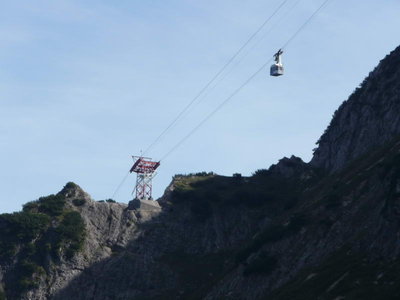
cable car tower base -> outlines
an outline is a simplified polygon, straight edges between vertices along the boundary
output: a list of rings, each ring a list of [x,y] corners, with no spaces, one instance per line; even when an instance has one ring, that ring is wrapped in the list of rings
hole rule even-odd
[[[144,157],[140,156],[132,156],[134,160],[134,164],[130,170],[130,173],[137,173],[136,185],[133,193],[135,193],[135,199],[142,200],[152,200],[152,180],[156,174],[155,170],[160,166],[160,162],[155,162],[151,161],[151,158]]]

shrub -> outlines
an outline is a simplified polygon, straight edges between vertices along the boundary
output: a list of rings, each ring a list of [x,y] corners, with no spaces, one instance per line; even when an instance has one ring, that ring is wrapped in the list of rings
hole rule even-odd
[[[57,228],[59,233],[64,237],[69,239],[74,240],[80,239],[83,231],[84,231],[85,227],[83,220],[81,216],[78,212],[73,211],[71,212],[66,213],[59,227]]]
[[[194,173],[189,174],[189,176],[208,176],[208,173],[204,171],[203,172],[199,172],[192,174]]]
[[[78,185],[73,182],[69,182],[65,185],[64,189],[73,189],[78,187]]]
[[[0,290],[0,300],[6,300],[6,297],[4,291]]]
[[[83,206],[86,202],[86,200],[84,199],[73,199],[72,201],[75,206]]]
[[[38,283],[34,280],[33,279],[33,275],[36,274],[42,275],[46,273],[45,272],[43,268],[30,260],[24,259],[17,267],[18,276],[19,280],[17,284],[21,292],[22,292],[38,287]]]
[[[212,176],[217,175],[213,172],[209,172],[203,171],[201,172],[194,173],[182,174],[177,174],[173,176],[173,180],[174,179],[181,177],[195,177],[193,176],[202,177]]]
[[[35,273],[42,273],[42,267],[39,266],[35,263],[31,261],[25,260],[24,260],[20,263],[19,268],[20,277],[21,276],[26,277],[30,277]]]
[[[116,203],[116,201],[112,199],[111,199],[104,200],[108,203]]]
[[[19,292],[24,292],[38,287],[38,285],[34,280],[25,278],[21,278],[18,282]]]
[[[23,212],[37,212],[39,207],[39,203],[36,201],[33,201],[29,202],[23,205]]]
[[[38,200],[29,202],[24,205],[23,207],[23,211],[26,212],[39,212],[44,213],[51,216],[58,216],[62,214],[65,204],[65,198],[61,195],[50,195],[48,196],[39,198]]]
[[[39,201],[39,212],[42,212],[47,214],[51,216],[57,216],[62,215],[65,204],[65,199],[63,196],[59,195],[50,195],[50,196],[39,198],[38,203]]]
[[[252,175],[253,176],[265,176],[270,174],[270,172],[266,169],[259,169],[255,171]]]
[[[30,257],[36,254],[37,248],[36,250],[36,245],[33,243],[32,242],[28,243],[25,247],[24,252],[24,257]]]
[[[21,212],[16,213],[0,215],[0,224],[3,223],[3,226],[0,227],[0,233],[2,237],[8,236],[11,240],[16,238],[23,241],[30,241],[36,237],[47,228],[50,224],[50,219],[47,215],[39,213]]]
[[[0,241],[0,259],[4,259],[6,260],[10,259],[16,254],[17,250],[17,244],[12,242],[10,242]]]
[[[195,173],[190,173],[186,176],[197,176],[201,177],[210,176],[216,175],[212,172],[209,172],[204,171]]]
[[[83,220],[81,216],[78,212],[73,211],[65,214],[65,215],[61,223],[56,230],[58,234],[58,240],[55,247],[59,248],[68,245],[66,250],[66,254],[67,258],[71,258],[74,254],[82,248],[85,235],[85,225]]]
[[[16,259],[15,272],[17,280],[13,280],[7,288],[17,291],[21,294],[38,286],[37,282],[45,272],[43,266],[48,266],[48,254],[52,252],[64,251],[67,258],[71,258],[82,247],[85,235],[85,227],[83,219],[78,212],[64,210],[65,202],[64,196],[56,195],[51,195],[26,204],[22,212],[0,215],[0,259],[5,260]],[[76,199],[74,205],[81,205],[85,199]],[[2,290],[0,285],[0,300],[2,300]]]

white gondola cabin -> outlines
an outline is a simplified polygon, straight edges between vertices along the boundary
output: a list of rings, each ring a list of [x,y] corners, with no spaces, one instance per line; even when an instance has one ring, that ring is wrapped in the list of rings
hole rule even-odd
[[[273,76],[280,76],[284,74],[284,70],[281,59],[281,56],[283,52],[281,49],[274,55],[275,63],[276,64],[271,65],[270,71],[270,75]]]

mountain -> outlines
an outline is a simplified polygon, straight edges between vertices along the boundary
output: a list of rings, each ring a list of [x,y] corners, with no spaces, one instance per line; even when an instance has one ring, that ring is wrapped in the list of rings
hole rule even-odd
[[[250,177],[235,176],[228,177],[205,173],[176,176],[158,202],[133,200],[128,205],[109,200],[95,201],[75,183],[68,183],[60,192],[26,204],[21,212],[0,215],[0,299],[268,299],[400,299],[400,122],[400,47],[383,60],[335,113],[330,124],[318,142],[318,146],[310,163],[306,163],[297,157],[284,158],[268,169],[259,169]]]

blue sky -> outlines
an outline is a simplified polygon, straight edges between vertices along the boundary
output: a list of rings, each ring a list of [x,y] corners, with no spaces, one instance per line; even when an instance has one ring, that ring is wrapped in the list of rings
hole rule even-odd
[[[67,181],[74,181],[97,200],[110,198],[132,163],[130,155],[137,155],[148,146],[282,1],[195,0],[155,1],[6,1],[0,12],[0,184],[1,191],[0,212],[18,211],[23,203],[59,191]],[[395,0],[381,1],[331,0],[321,13],[308,25],[286,49],[283,58],[286,70],[285,77],[270,78],[267,68],[162,163],[154,182],[154,195],[160,196],[174,174],[204,171],[213,171],[222,175],[230,175],[236,171],[248,176],[257,169],[268,167],[284,156],[297,155],[309,161],[318,138],[328,124],[335,109],[340,105],[386,54],[399,45],[400,2]],[[147,154],[158,160],[235,89],[272,56],[323,1],[319,0],[289,0],[282,10],[260,34],[240,61],[200,104]],[[131,175],[114,198],[120,202],[129,202],[136,177]]]

